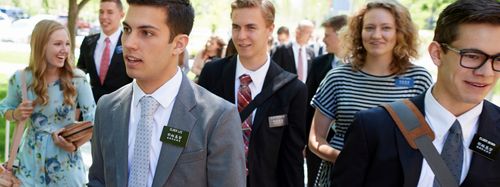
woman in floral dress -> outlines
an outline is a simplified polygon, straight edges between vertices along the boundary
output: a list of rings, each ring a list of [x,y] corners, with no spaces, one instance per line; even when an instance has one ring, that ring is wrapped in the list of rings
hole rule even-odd
[[[65,126],[75,121],[75,110],[77,103],[80,107],[84,120],[94,121],[95,104],[89,83],[85,77],[84,73],[73,66],[74,62],[70,52],[70,42],[68,32],[64,26],[55,21],[43,20],[36,25],[32,33],[30,61],[28,66],[25,70],[16,72],[10,79],[7,96],[0,103],[0,114],[10,121],[18,121],[27,120],[27,127],[23,136],[17,157],[17,169],[14,169],[15,174],[21,181],[23,186],[84,186],[86,182],[85,168],[80,152],[74,144],[68,142],[62,137],[57,135]],[[22,82],[24,78],[27,89],[27,99],[22,99]]]

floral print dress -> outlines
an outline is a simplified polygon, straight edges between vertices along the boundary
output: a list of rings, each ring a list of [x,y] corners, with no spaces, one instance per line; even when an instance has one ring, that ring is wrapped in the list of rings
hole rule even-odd
[[[19,149],[16,161],[17,169],[14,170],[15,174],[22,182],[22,186],[61,186],[68,187],[85,186],[87,179],[83,161],[79,150],[73,153],[67,152],[55,145],[50,134],[75,121],[75,106],[70,106],[63,104],[63,93],[60,87],[59,80],[49,83],[47,90],[49,98],[48,104],[44,106],[36,105],[32,114],[26,124],[26,128]],[[29,70],[25,70],[23,74],[19,70],[10,78],[7,96],[0,103],[0,115],[4,116],[6,111],[15,109],[21,102],[21,76],[25,76],[26,84],[28,88],[27,95],[28,99],[34,101],[36,96],[30,86],[32,82],[32,74]],[[77,91],[77,95],[75,100],[79,105],[84,120],[94,121],[94,116],[96,105],[94,101],[90,85],[84,74],[81,70],[74,69],[74,77],[72,81]]]

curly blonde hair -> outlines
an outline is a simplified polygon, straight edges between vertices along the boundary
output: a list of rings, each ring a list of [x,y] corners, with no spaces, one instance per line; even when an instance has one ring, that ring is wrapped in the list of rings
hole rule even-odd
[[[47,72],[46,51],[50,37],[54,32],[62,29],[69,33],[65,26],[55,21],[49,20],[43,20],[38,22],[33,30],[30,43],[31,49],[29,65],[26,69],[31,71],[33,75],[33,81],[30,86],[34,91],[37,96],[34,102],[36,104],[47,105],[49,97],[47,90],[47,83],[44,77]],[[64,104],[74,106],[75,104],[74,98],[76,97],[76,89],[72,82],[72,79],[74,75],[73,70],[74,69],[73,65],[74,59],[71,52],[70,52],[64,63],[64,67],[59,68],[60,74],[59,78],[60,80],[60,86],[64,96]]]
[[[411,64],[410,60],[416,58],[418,55],[418,31],[415,25],[412,21],[410,14],[407,8],[396,2],[390,1],[377,1],[368,3],[360,10],[356,14],[350,18],[347,29],[342,33],[343,37],[342,38],[344,46],[344,53],[352,65],[354,71],[360,71],[366,62],[367,52],[362,42],[362,37],[363,19],[365,15],[369,10],[379,8],[387,10],[394,16],[396,27],[396,44],[393,50],[393,60],[390,65],[391,71],[397,74],[404,73]]]

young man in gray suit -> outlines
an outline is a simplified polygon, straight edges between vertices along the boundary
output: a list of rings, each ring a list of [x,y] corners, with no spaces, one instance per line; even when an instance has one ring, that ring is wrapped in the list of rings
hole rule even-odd
[[[133,186],[187,186],[191,187],[220,186],[242,186],[246,185],[245,172],[245,163],[241,127],[236,107],[189,81],[177,65],[179,56],[184,50],[188,42],[194,19],[194,11],[189,0],[165,1],[141,0],[128,0],[129,8],[123,24],[124,32],[122,37],[123,49],[127,74],[135,81],[110,94],[102,97],[98,104],[92,143],[92,151],[93,163],[89,172],[89,186],[110,186],[114,187]]]

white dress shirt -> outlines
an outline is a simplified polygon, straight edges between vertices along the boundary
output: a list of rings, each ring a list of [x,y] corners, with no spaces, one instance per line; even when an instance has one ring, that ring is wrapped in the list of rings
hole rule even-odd
[[[299,54],[299,50],[300,46],[302,48],[301,52],[302,62],[303,76],[302,74],[303,80],[301,80],[305,83],[307,79],[308,71],[308,67],[307,54],[306,49],[307,51],[307,45],[301,46],[296,42],[294,42],[292,43],[293,55],[294,53],[295,66],[297,70],[297,74],[298,72]]]
[[[237,106],[238,100],[238,91],[240,84],[240,82],[239,77],[244,74],[248,74],[252,80],[252,81],[249,85],[249,86],[251,93],[252,100],[254,99],[256,95],[260,93],[262,89],[270,64],[270,58],[268,53],[267,58],[265,64],[255,71],[252,71],[247,69],[242,65],[238,54],[237,58],[235,82],[234,86],[235,102]],[[252,113],[254,118],[256,109]]]
[[[105,43],[104,41],[106,37],[109,37],[110,41],[110,56],[108,64],[111,62],[114,51],[118,41],[120,38],[121,29],[118,29],[116,32],[109,36],[106,35],[102,32],[101,32],[98,40],[97,41],[96,47],[94,53],[94,60],[97,73],[100,77],[99,73],[102,55],[103,55],[105,47]]]
[[[425,113],[425,118],[435,135],[433,143],[439,153],[442,151],[444,144],[449,133],[448,132],[455,120],[458,120],[462,128],[464,157],[463,162],[460,183],[462,183],[467,175],[471,163],[472,151],[468,148],[472,140],[474,135],[477,132],[479,116],[481,114],[483,106],[483,102],[480,103],[472,109],[457,117],[444,108],[434,97],[431,92],[432,88],[427,90],[424,101]],[[422,165],[422,169],[417,187],[432,187],[434,181],[435,175],[424,158]]]
[[[182,80],[182,72],[178,66],[176,74],[153,93],[149,95],[145,94],[138,85],[135,79],[132,83],[133,88],[133,92],[131,104],[129,126],[128,151],[128,171],[129,175],[132,163],[135,140],[137,128],[141,114],[141,107],[139,101],[143,96],[152,96],[160,105],[154,115],[154,124],[152,132],[150,151],[150,174],[148,178],[148,186],[151,186],[153,181],[162,145],[160,138],[164,126],[168,126],[168,122],[172,111],[175,99],[179,91]]]

